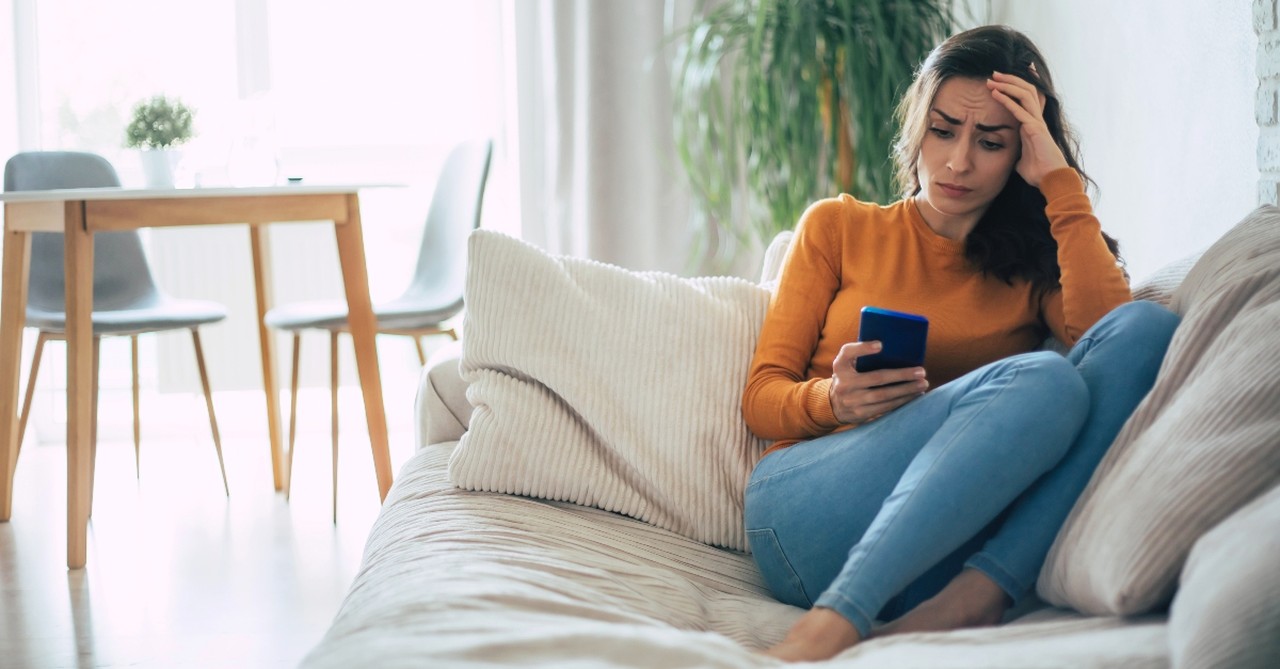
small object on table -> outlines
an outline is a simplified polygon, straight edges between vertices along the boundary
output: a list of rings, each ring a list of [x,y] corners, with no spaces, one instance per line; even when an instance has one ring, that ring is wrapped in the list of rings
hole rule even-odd
[[[287,177],[287,182],[290,184],[300,184],[304,178],[300,177]]]

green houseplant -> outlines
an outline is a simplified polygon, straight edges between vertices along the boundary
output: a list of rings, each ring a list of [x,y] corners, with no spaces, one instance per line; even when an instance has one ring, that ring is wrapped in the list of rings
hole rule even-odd
[[[885,202],[894,198],[890,161],[894,108],[923,57],[956,26],[950,0],[724,0],[710,4],[704,1],[698,4],[690,24],[673,35],[678,42],[674,83],[676,151],[695,195],[695,209],[708,242],[723,262],[737,245],[765,239],[793,226],[804,209],[815,200],[845,192],[865,200]]]
[[[126,128],[126,146],[130,148],[151,149],[162,149],[177,146],[193,138],[193,111],[179,99],[158,95],[139,102],[133,109],[130,122]]]
[[[193,111],[179,99],[157,95],[138,103],[132,111],[131,120],[125,130],[125,147],[139,149],[147,186],[156,188],[173,187],[173,174],[181,156],[176,148],[194,137]]]

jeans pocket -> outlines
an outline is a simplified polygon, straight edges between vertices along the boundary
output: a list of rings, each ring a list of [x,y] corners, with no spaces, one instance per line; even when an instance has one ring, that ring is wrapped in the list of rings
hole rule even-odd
[[[772,528],[762,528],[747,531],[747,537],[753,557],[764,578],[765,582],[776,599],[784,603],[805,608],[812,608],[812,602],[805,592],[802,582],[786,556]]]

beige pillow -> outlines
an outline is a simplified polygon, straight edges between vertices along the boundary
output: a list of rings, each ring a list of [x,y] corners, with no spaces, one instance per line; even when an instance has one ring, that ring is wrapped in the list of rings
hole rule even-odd
[[[475,412],[449,464],[450,481],[462,488],[566,501],[624,514],[712,545],[746,550],[742,513],[743,489],[765,443],[750,433],[741,415],[741,396],[750,360],[769,300],[768,290],[744,280],[724,277],[682,278],[670,274],[634,272],[584,259],[553,256],[516,239],[482,229],[470,237],[461,374]]]
[[[1172,297],[1171,307],[1184,314],[1152,390],[1128,420],[1061,529],[1039,577],[1038,592],[1043,600],[1094,614],[1138,614],[1169,601],[1186,556],[1199,536],[1280,479],[1280,311],[1280,209],[1262,206],[1207,251]]]
[[[1280,485],[1238,511],[1197,541],[1182,572],[1181,584],[1170,610],[1169,635],[1172,664],[1175,669],[1217,669],[1225,667],[1236,669],[1269,669],[1280,663],[1280,497]]]
[[[1258,207],[1203,253],[1177,288],[1169,305],[1171,309],[1180,314],[1214,294],[1240,282],[1249,280],[1260,273],[1277,267],[1277,259],[1280,254],[1280,209],[1272,204]]]

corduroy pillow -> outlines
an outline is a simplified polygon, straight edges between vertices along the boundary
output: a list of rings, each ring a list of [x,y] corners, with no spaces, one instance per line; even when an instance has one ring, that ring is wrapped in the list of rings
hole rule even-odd
[[[1280,485],[1235,513],[1197,541],[1181,574],[1181,584],[1170,609],[1169,635],[1172,664],[1175,669],[1269,669],[1280,659],[1280,569],[1276,563],[1280,552]]]
[[[768,290],[741,279],[723,277],[683,278],[658,272],[636,272],[584,259],[555,256],[511,237],[481,229],[470,236],[461,372],[474,413],[449,465],[449,480],[463,489],[515,494],[575,503],[624,514],[708,544],[746,550],[742,518],[743,489],[766,443],[749,433],[741,414],[741,398],[750,361],[769,300]]]
[[[1256,210],[1205,252],[1176,291],[1169,306],[1184,315],[1152,389],[1122,429],[1058,534],[1038,580],[1038,594],[1046,601],[1093,614],[1139,614],[1169,601],[1188,553],[1199,536],[1280,480],[1280,295],[1280,209],[1267,205]]]

